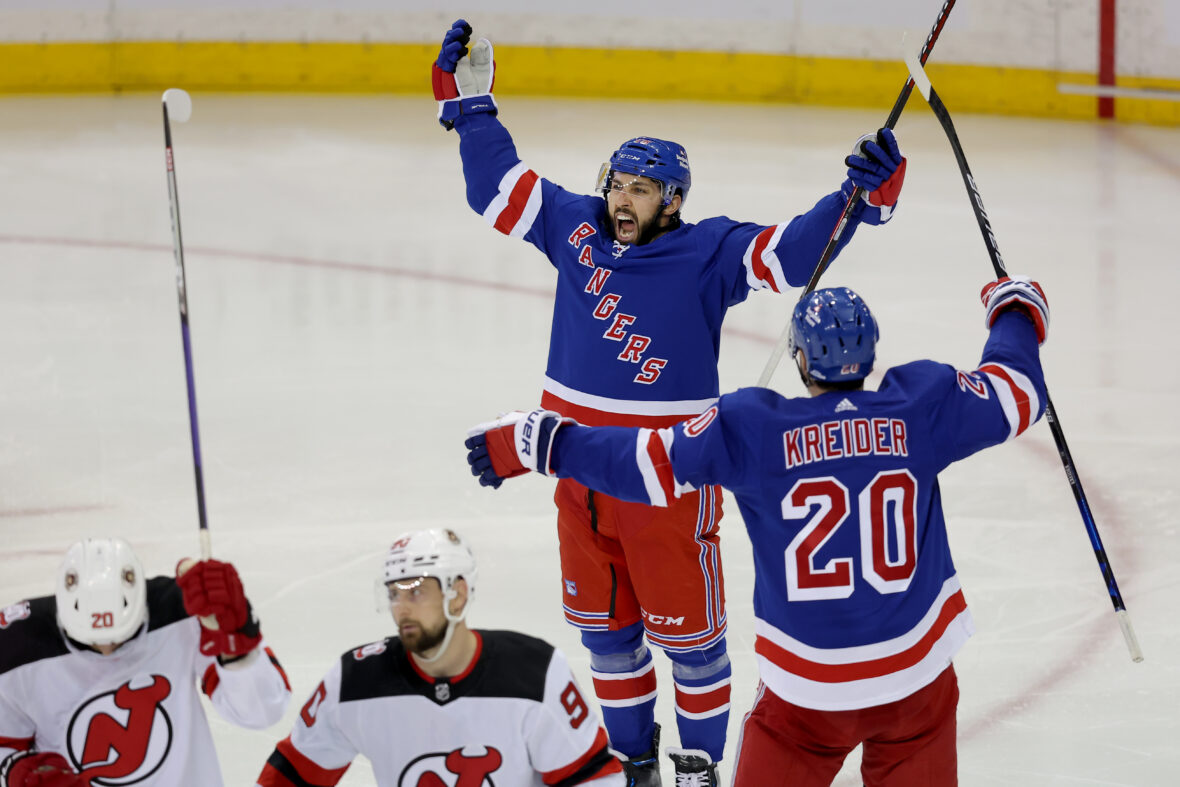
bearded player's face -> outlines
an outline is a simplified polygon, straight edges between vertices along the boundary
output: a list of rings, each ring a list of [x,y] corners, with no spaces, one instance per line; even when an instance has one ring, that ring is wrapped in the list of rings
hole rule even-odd
[[[611,175],[611,185],[606,195],[609,224],[617,241],[624,244],[642,245],[657,236],[662,228],[669,222],[669,212],[662,204],[662,188],[659,182],[647,177],[613,171]]]
[[[447,622],[444,612],[444,597],[439,581],[432,577],[395,581],[387,584],[393,618],[398,627],[399,636],[407,651],[421,655],[427,653],[440,645],[446,634]]]

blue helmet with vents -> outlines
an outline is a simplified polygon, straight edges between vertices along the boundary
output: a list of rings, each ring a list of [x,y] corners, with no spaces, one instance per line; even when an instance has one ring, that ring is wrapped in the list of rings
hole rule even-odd
[[[816,381],[827,383],[861,380],[871,372],[875,358],[875,345],[879,334],[876,322],[867,305],[856,293],[845,287],[820,289],[803,298],[793,311],[789,348],[793,357],[799,349],[803,350],[807,365],[807,374]]]
[[[610,188],[611,172],[621,172],[650,178],[662,184],[662,201],[665,206],[669,204],[676,193],[680,193],[683,204],[691,185],[691,174],[686,152],[683,146],[673,142],[649,137],[637,137],[622,144],[611,156],[609,161],[602,166],[599,177],[598,189],[604,192]]]

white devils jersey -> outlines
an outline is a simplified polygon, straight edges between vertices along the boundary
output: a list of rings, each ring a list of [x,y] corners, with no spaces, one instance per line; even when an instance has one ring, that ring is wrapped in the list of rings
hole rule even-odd
[[[248,657],[225,667],[199,653],[199,622],[185,613],[180,590],[172,578],[157,577],[147,581],[148,620],[138,634],[107,657],[67,640],[56,623],[56,601],[51,595],[19,603],[0,611],[0,761],[14,752],[31,748],[59,753],[95,785],[134,785],[138,787],[219,786],[223,784],[209,728],[196,688],[198,682],[221,716],[242,727],[263,728],[279,721],[291,697],[285,674],[264,642]]]
[[[336,785],[358,753],[370,759],[378,787],[518,787],[528,785],[624,785],[621,763],[607,750],[607,738],[596,711],[586,702],[561,652],[541,640],[508,631],[480,631],[476,656],[465,672],[452,678],[432,678],[419,671],[396,636],[349,651],[336,662],[302,709],[290,736],[277,745],[258,779],[258,787],[329,787]]]

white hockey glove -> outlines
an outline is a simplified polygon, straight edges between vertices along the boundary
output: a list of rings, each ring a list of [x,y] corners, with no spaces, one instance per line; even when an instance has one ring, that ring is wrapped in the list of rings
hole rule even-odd
[[[483,113],[496,114],[497,108],[492,92],[495,67],[492,43],[483,37],[468,49],[473,28],[461,18],[455,22],[445,35],[438,57],[432,67],[432,84],[435,97],[439,102],[438,118],[443,127],[450,130],[458,116]]]

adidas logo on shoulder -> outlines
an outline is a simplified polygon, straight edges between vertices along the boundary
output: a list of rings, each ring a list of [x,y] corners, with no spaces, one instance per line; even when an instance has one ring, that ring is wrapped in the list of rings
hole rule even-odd
[[[856,411],[858,408],[848,399],[844,397],[836,407],[834,412],[838,413],[848,411]]]

